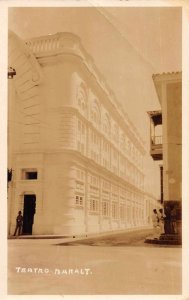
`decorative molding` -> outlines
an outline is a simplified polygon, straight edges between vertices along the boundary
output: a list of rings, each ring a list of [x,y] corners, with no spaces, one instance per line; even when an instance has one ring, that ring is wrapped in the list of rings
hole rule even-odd
[[[40,141],[40,126],[36,127],[34,123],[39,122],[40,117],[40,101],[38,85],[42,83],[43,78],[41,68],[37,60],[30,49],[26,46],[24,42],[13,32],[9,31],[9,58],[8,62],[10,67],[14,68],[16,70],[16,74],[13,80],[15,89],[19,96],[20,106],[20,111],[23,115],[23,137],[22,142],[25,147],[35,147],[39,145]]]
[[[153,74],[152,77],[153,81],[163,81],[178,80],[182,80],[182,73],[181,71],[177,71],[175,72],[164,72],[160,74]]]
[[[38,85],[42,82],[42,73],[41,68],[38,62],[33,53],[17,35],[11,31],[9,31],[9,66],[14,68],[16,70],[15,83],[17,79],[19,82],[19,84],[15,84],[19,93],[19,87],[23,86],[25,81],[26,81],[26,74],[27,76],[28,82],[30,83],[31,87]]]

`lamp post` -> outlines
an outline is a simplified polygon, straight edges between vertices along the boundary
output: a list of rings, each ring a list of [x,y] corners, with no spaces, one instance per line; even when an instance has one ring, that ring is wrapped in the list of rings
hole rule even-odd
[[[8,69],[8,79],[13,79],[13,78],[16,74],[16,70],[14,68],[10,67]]]

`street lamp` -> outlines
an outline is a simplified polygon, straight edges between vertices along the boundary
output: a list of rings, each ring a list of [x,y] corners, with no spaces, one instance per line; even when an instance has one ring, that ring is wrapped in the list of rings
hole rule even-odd
[[[10,67],[8,67],[8,79],[13,79],[13,78],[16,74],[16,70],[14,68]]]

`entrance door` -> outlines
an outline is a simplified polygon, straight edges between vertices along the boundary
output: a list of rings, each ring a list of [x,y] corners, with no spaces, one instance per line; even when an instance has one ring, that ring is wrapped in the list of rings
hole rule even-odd
[[[36,203],[36,195],[32,194],[28,194],[30,195],[24,195],[24,203],[23,220],[23,234],[28,234],[28,235],[32,234],[32,227],[34,222],[34,218]]]

